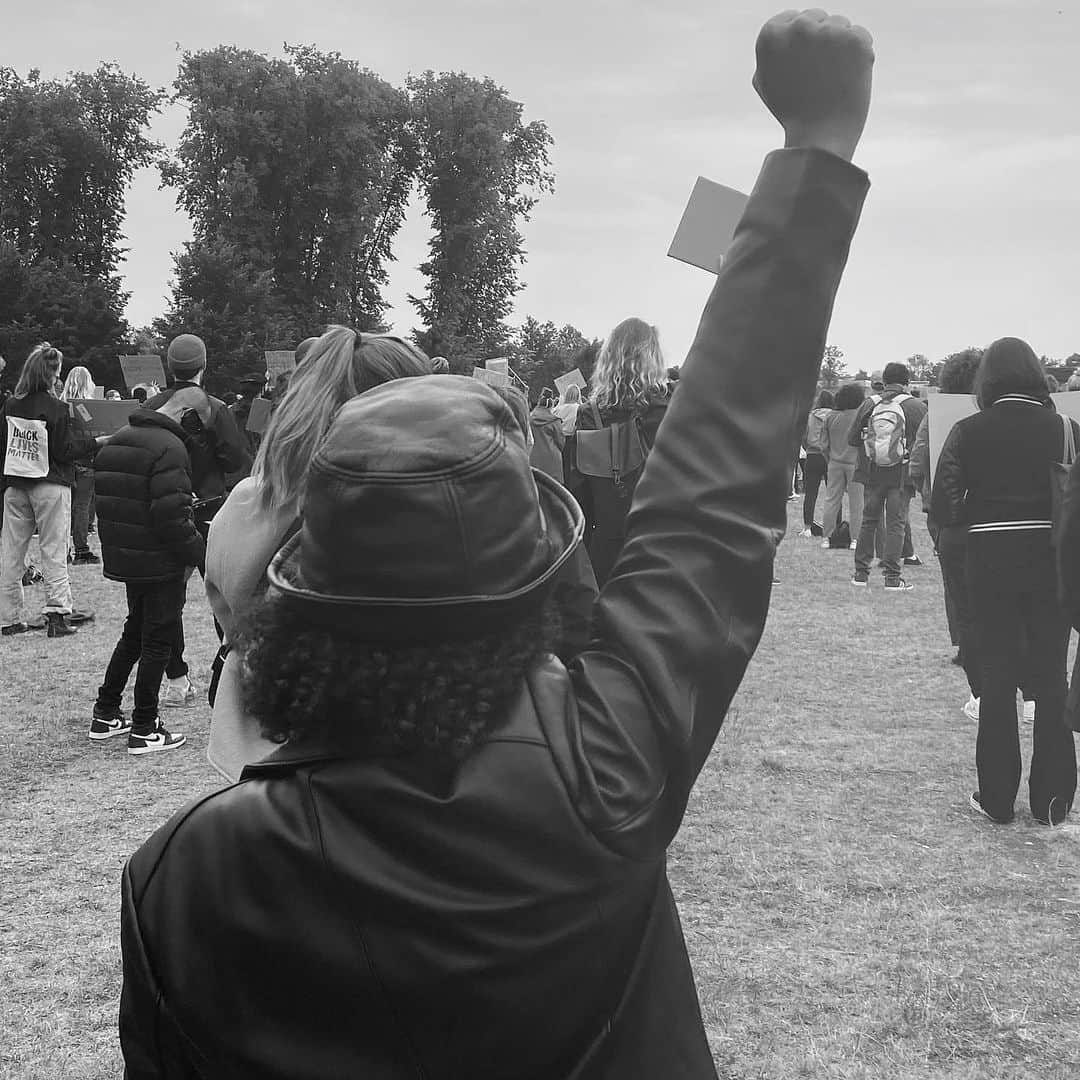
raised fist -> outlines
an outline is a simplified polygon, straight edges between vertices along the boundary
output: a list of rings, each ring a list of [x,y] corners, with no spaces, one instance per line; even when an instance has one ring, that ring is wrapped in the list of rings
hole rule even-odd
[[[871,76],[874,59],[873,40],[869,32],[842,16],[830,16],[818,8],[802,12],[788,11],[769,19],[760,32],[756,46],[757,68],[752,83],[765,104],[784,127],[787,147],[821,148],[850,160],[865,126],[871,95]]]

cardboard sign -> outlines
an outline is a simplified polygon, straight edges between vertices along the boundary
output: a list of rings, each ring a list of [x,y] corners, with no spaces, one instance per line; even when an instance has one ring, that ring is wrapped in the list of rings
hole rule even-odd
[[[483,367],[473,367],[472,377],[490,386],[497,386],[501,387],[510,385],[510,379],[507,373],[496,370],[490,370]]]
[[[554,382],[561,398],[565,397],[565,395],[570,386],[577,386],[583,391],[587,388],[587,383],[579,368],[575,368],[561,376],[557,377]]]
[[[95,385],[91,389],[91,398],[98,400],[102,400],[104,397],[104,387]]]
[[[485,361],[485,366],[488,371],[500,372],[504,374],[509,378],[509,360],[506,358],[492,358]]]
[[[931,478],[935,475],[940,452],[954,424],[961,419],[979,411],[974,395],[933,393],[926,400],[929,412],[929,438]],[[1050,395],[1057,411],[1080,422],[1080,392],[1063,392]]]
[[[72,413],[86,424],[92,436],[111,436],[127,424],[129,416],[138,408],[138,404],[131,401],[115,401],[96,399],[79,399],[70,403]]]
[[[147,384],[154,383],[160,388],[164,389],[166,385],[165,373],[160,356],[155,355],[142,355],[138,356],[120,356],[119,359],[126,387],[130,390],[140,384]]]
[[[269,399],[262,397],[257,397],[252,400],[246,425],[246,429],[249,433],[261,435],[265,430],[271,416],[271,403]]]
[[[277,376],[282,373],[291,375],[296,366],[295,359],[295,352],[288,350],[280,350],[276,351],[265,351],[266,371],[272,385],[276,384]]]
[[[668,252],[668,256],[717,274],[724,258],[731,245],[735,231],[748,201],[748,196],[699,175]]]

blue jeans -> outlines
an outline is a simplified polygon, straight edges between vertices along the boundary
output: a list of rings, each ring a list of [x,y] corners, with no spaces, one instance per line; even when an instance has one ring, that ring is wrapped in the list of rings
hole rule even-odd
[[[881,557],[882,568],[887,581],[901,577],[901,561],[911,495],[910,489],[900,487],[893,481],[884,483],[872,481],[864,485],[864,501],[862,522],[856,546],[855,569],[858,575],[868,574],[874,554],[875,538],[880,520],[884,517],[885,527],[884,544]]]

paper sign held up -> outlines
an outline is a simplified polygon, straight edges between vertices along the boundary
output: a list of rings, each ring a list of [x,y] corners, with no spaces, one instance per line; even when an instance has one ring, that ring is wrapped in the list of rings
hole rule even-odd
[[[160,357],[156,355],[139,355],[137,356],[120,356],[119,359],[125,384],[129,390],[140,384],[155,384],[160,388],[164,389],[166,385],[165,373]]]
[[[252,400],[245,429],[251,434],[262,434],[267,426],[271,413],[271,403],[269,399],[261,397],[257,397]]]
[[[578,386],[581,390],[585,390],[587,384],[579,368],[575,368],[561,376],[557,377],[554,381],[557,390],[558,390],[560,397],[564,397],[568,389],[572,386]]]
[[[138,408],[138,403],[130,400],[124,401],[115,401],[95,399],[79,399],[71,402],[71,413],[82,421],[89,429],[91,436],[111,436],[127,424],[129,416]]]
[[[278,350],[276,351],[265,351],[266,368],[267,374],[270,378],[272,383],[276,381],[277,376],[282,373],[291,374],[295,369],[295,352],[288,350]]]
[[[717,273],[732,242],[736,228],[748,203],[748,196],[699,175],[668,252],[668,256],[712,272]]]
[[[473,368],[472,377],[490,386],[497,386],[501,387],[510,385],[510,380],[509,375],[505,372],[485,368],[477,366]]]
[[[506,358],[492,358],[485,361],[485,366],[488,371],[501,372],[509,377],[509,360]]]

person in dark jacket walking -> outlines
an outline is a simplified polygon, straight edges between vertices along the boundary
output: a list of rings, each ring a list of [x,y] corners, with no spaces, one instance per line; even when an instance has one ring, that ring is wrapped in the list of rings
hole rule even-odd
[[[902,592],[913,588],[902,577],[901,568],[910,501],[914,493],[909,476],[909,456],[926,409],[925,403],[909,395],[910,372],[905,364],[894,362],[886,365],[883,372],[884,390],[867,399],[856,414],[848,441],[853,446],[865,445],[867,429],[876,415],[875,410],[883,403],[895,401],[903,414],[904,428],[899,445],[902,460],[880,464],[866,458],[867,470],[864,491],[863,517],[856,543],[855,568],[852,585],[868,586],[871,561],[874,555],[875,538],[881,519],[886,523],[881,562],[887,591]]]
[[[830,312],[869,181],[850,161],[867,115],[873,53],[867,32],[813,10],[772,19],[758,39],[756,88],[787,129],[787,147],[769,156],[727,253],[633,501],[624,548],[596,605],[591,645],[566,668],[548,654],[547,596],[555,575],[581,540],[584,516],[564,488],[528,464],[526,441],[504,400],[476,380],[450,375],[391,381],[348,401],[337,415],[306,477],[303,525],[271,562],[269,599],[249,617],[243,693],[267,732],[284,744],[232,785],[181,811],[131,858],[123,874],[120,1036],[129,1080],[174,1076],[514,1080],[706,1079],[716,1076],[666,866],[666,851],[766,624],[776,529],[784,530],[790,470],[814,393]]]
[[[115,434],[102,450],[95,465],[104,577],[126,583],[128,615],[98,692],[89,733],[91,740],[100,741],[127,734],[129,754],[140,755],[177,748],[185,743],[185,735],[167,731],[158,721],[159,695],[168,664],[181,658],[184,650],[182,616],[190,570],[205,568],[205,544],[193,521],[190,463],[187,447],[192,431],[210,422],[211,410],[200,387],[186,387],[169,396],[156,410],[145,407],[132,415],[128,425]],[[135,702],[130,721],[120,710],[121,699],[132,670],[136,667]]]
[[[1035,703],[1029,803],[1033,818],[1045,824],[1059,824],[1071,810],[1077,782],[1077,764],[1073,737],[1064,722],[1069,621],[1058,600],[1056,564],[1051,541],[1051,465],[1062,460],[1065,424],[1072,429],[1075,444],[1080,446],[1080,426],[1053,410],[1040,362],[1028,344],[1016,338],[1002,338],[986,348],[974,384],[980,411],[955,423],[940,454],[932,485],[931,512],[942,531],[959,526],[967,530],[966,577],[978,655],[980,689],[976,759],[979,787],[970,800],[972,807],[999,825],[1011,822],[1022,771],[1016,704],[1017,688],[1024,687]]]
[[[53,393],[63,358],[61,351],[44,342],[30,352],[15,389],[0,411],[0,447],[4,508],[3,523],[0,529],[0,634],[7,636],[47,626],[48,637],[68,636],[76,632],[74,623],[92,620],[92,613],[74,611],[67,560],[71,520],[71,494],[75,479],[75,462],[92,459],[102,441],[94,438]],[[38,534],[46,596],[44,623],[28,623],[23,616],[23,579],[27,550],[35,530]]]

